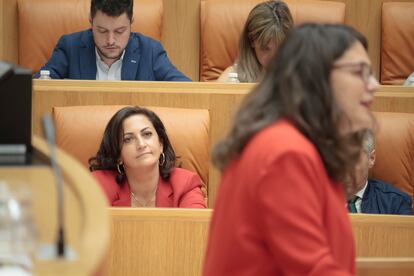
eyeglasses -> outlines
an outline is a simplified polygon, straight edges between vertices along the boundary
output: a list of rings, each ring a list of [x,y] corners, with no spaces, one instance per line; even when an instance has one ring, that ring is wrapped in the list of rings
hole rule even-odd
[[[351,63],[337,64],[333,65],[333,68],[348,68],[346,67],[355,68],[359,70],[355,73],[358,73],[366,86],[369,84],[370,79],[373,75],[371,66],[368,64],[364,62],[359,62],[361,63]]]

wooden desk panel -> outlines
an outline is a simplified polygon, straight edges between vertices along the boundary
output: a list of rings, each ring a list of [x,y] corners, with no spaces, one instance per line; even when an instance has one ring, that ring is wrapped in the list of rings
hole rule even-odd
[[[358,257],[414,257],[414,216],[382,215],[350,214],[353,228],[355,241],[357,246]]]
[[[389,85],[380,86],[380,89],[376,92],[374,101],[372,109],[374,111],[388,112],[407,113],[414,113],[414,87],[394,86]]]
[[[414,257],[408,257],[406,258],[357,258],[357,275],[362,276],[410,276],[414,275]]]
[[[202,267],[212,209],[170,209],[154,208],[150,209],[138,208],[109,208],[112,218],[111,231],[111,243],[109,257],[107,261],[109,275],[200,275]],[[414,218],[406,216],[363,215],[350,215],[356,243],[358,275],[374,275],[378,276],[393,275],[407,275],[414,267]]]
[[[150,209],[138,208],[110,208],[112,220],[111,233],[111,243],[108,264],[108,275],[144,275],[148,276],[169,275],[186,276],[201,275],[201,271],[207,239],[207,234],[212,210],[206,209],[170,209],[154,208]]]

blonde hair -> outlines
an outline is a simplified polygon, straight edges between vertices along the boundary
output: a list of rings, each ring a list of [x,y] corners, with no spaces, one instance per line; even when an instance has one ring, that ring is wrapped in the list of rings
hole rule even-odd
[[[257,82],[260,75],[263,69],[257,58],[253,47],[252,46],[255,41],[257,41],[261,47],[265,48],[272,40],[278,45],[284,40],[288,32],[293,26],[293,20],[289,9],[286,3],[278,0],[273,0],[260,3],[251,10],[246,21],[239,43],[239,57],[237,61],[237,67],[236,69],[240,82]]]

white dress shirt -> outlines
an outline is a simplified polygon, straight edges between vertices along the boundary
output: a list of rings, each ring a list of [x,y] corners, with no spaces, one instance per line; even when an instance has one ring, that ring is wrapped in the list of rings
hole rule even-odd
[[[125,53],[125,49],[123,52],[120,58],[121,59],[116,60],[111,66],[109,66],[105,63],[104,62],[99,55],[97,50],[95,46],[96,59],[97,71],[96,76],[96,80],[121,80],[121,73],[123,58]]]
[[[364,193],[367,187],[368,181],[367,179],[366,182],[363,188],[355,194],[358,198],[355,203],[355,207],[356,207],[358,213],[361,213],[362,209],[361,211],[362,200]]]

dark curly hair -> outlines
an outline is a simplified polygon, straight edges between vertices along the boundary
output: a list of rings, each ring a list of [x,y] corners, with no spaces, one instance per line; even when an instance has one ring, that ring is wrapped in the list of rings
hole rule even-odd
[[[352,174],[358,160],[361,148],[362,132],[354,133],[344,136],[338,129],[339,122],[344,115],[341,111],[335,99],[330,82],[330,76],[334,62],[344,54],[354,43],[359,42],[367,49],[367,42],[364,36],[351,27],[337,24],[305,24],[292,30],[271,62],[270,67],[263,80],[250,94],[246,96],[237,113],[231,129],[228,135],[214,147],[212,156],[214,165],[223,170],[232,159],[237,158],[251,138],[258,132],[271,124],[280,118],[286,118],[293,122],[300,132],[310,140],[318,150],[328,174],[333,179],[343,183],[347,176]],[[345,185],[344,189],[348,195],[353,192],[353,188]]]
[[[132,21],[133,17],[133,5],[134,1],[132,0],[91,0],[90,16],[93,20],[98,10],[109,16],[114,17],[118,17],[124,13],[126,13],[130,21]]]
[[[121,150],[123,142],[122,138],[123,130],[123,123],[126,118],[135,115],[145,115],[153,125],[162,144],[165,157],[165,161],[159,165],[160,175],[164,181],[168,179],[172,170],[176,165],[177,157],[167,135],[166,130],[161,120],[155,113],[148,109],[136,106],[128,106],[121,109],[115,113],[106,126],[101,144],[96,156],[90,158],[88,162],[90,171],[99,170],[111,170],[117,172],[117,162],[120,158]],[[122,186],[126,179],[125,173],[120,174],[118,173],[116,177],[116,182]]]

